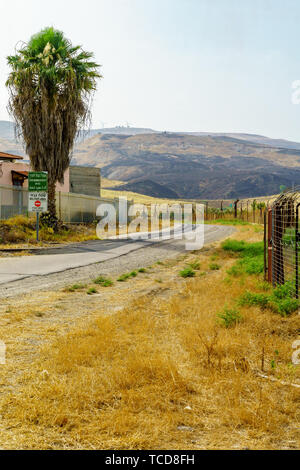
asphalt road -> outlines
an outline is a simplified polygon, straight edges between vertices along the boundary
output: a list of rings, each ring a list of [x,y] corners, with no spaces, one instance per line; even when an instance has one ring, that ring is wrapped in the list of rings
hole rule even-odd
[[[128,266],[128,270],[137,265],[145,266],[154,258],[164,259],[175,256],[185,251],[186,240],[178,240],[173,238],[166,240],[162,240],[158,237],[153,240],[130,240],[121,238],[113,240],[99,240],[84,242],[63,247],[43,250],[32,256],[27,256],[4,258],[0,258],[0,296],[9,291],[12,285],[33,288],[44,285],[40,280],[47,277],[54,283],[60,279],[60,284],[71,282],[72,278],[72,271],[76,272],[76,279],[83,278],[87,279],[95,273],[95,268],[99,271],[99,264],[106,268],[120,265],[120,270]],[[205,225],[204,245],[227,238],[235,229],[229,226]],[[136,237],[141,236],[136,233]]]

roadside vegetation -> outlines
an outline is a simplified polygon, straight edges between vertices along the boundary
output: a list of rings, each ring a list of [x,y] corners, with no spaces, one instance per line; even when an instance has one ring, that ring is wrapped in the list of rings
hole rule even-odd
[[[129,273],[126,273],[120,276],[117,280],[119,282],[125,282],[130,279],[138,277],[136,276],[139,274],[135,271],[133,271]]]
[[[99,276],[99,284],[73,286],[74,292],[47,293],[50,300],[42,305],[39,297],[22,300],[18,309],[15,302],[1,306],[1,337],[7,338],[11,352],[24,361],[28,353],[28,339],[38,324],[38,333],[46,342],[33,357],[28,357],[30,368],[23,366],[23,375],[18,373],[14,387],[1,394],[0,405],[2,424],[1,447],[17,444],[19,448],[76,449],[82,448],[147,449],[151,448],[186,449],[296,449],[298,445],[300,368],[292,363],[293,342],[299,338],[300,322],[296,303],[290,308],[282,307],[282,301],[290,300],[287,286],[274,290],[264,282],[261,270],[261,235],[251,227],[240,227],[231,239],[222,244],[147,268],[147,275],[125,275],[130,282],[118,283],[115,276],[109,289],[102,289],[103,278]],[[78,314],[82,308],[84,313],[70,326],[70,319],[62,330],[61,316]],[[15,363],[4,371],[3,381],[10,379],[15,373]],[[177,273],[191,268],[195,276],[183,278]],[[209,270],[213,259],[220,266],[220,270]],[[19,356],[23,336],[25,352]]]
[[[30,245],[35,246],[39,244],[36,241],[36,222],[34,217],[30,218],[25,216],[20,215],[9,219],[0,221],[0,249],[19,248],[25,245]],[[41,223],[39,235],[40,237],[40,245],[58,243],[78,242],[96,239],[97,238],[94,224],[86,225],[61,224],[57,231]]]

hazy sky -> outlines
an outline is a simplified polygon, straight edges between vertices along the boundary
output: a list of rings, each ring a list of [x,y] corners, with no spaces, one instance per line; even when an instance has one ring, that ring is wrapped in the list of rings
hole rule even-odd
[[[93,112],[93,126],[97,127],[129,124],[140,127],[149,127],[159,130],[188,131],[235,132],[257,133],[273,137],[294,139],[300,141],[300,105],[292,105],[292,83],[300,78],[300,0],[58,0],[43,2],[39,0],[0,0],[0,119],[9,119],[6,111],[7,95],[4,84],[7,76],[6,55],[13,53],[18,41],[27,41],[32,34],[49,25],[62,30],[76,44],[81,44],[85,49],[93,51],[98,62],[102,64],[103,80],[95,97]]]

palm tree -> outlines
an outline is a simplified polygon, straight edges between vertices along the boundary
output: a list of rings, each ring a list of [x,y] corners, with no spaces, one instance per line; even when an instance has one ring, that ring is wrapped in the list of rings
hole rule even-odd
[[[93,61],[93,54],[82,50],[80,46],[73,46],[62,32],[49,27],[34,35],[16,54],[7,58],[11,71],[6,84],[9,90],[9,103],[8,108],[16,124],[16,133],[18,137],[22,136],[33,171],[48,171],[48,183],[49,213],[56,218],[55,192],[56,182],[64,182],[64,174],[70,164],[74,142],[79,131],[88,127],[90,120],[90,113],[91,97],[96,89],[97,79],[102,77],[99,73],[99,65]]]

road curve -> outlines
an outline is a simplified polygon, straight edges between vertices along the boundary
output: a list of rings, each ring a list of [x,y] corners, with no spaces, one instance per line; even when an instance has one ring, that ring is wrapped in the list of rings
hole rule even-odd
[[[0,297],[5,297],[34,290],[66,285],[76,282],[91,279],[100,272],[114,274],[123,273],[129,270],[147,266],[158,260],[174,257],[186,250],[186,240],[176,240],[172,238],[164,241],[158,240],[130,240],[126,239],[108,240],[98,240],[69,245],[64,247],[42,250],[36,255],[28,257],[0,258]],[[224,239],[231,235],[235,229],[229,226],[205,225],[204,245]]]

